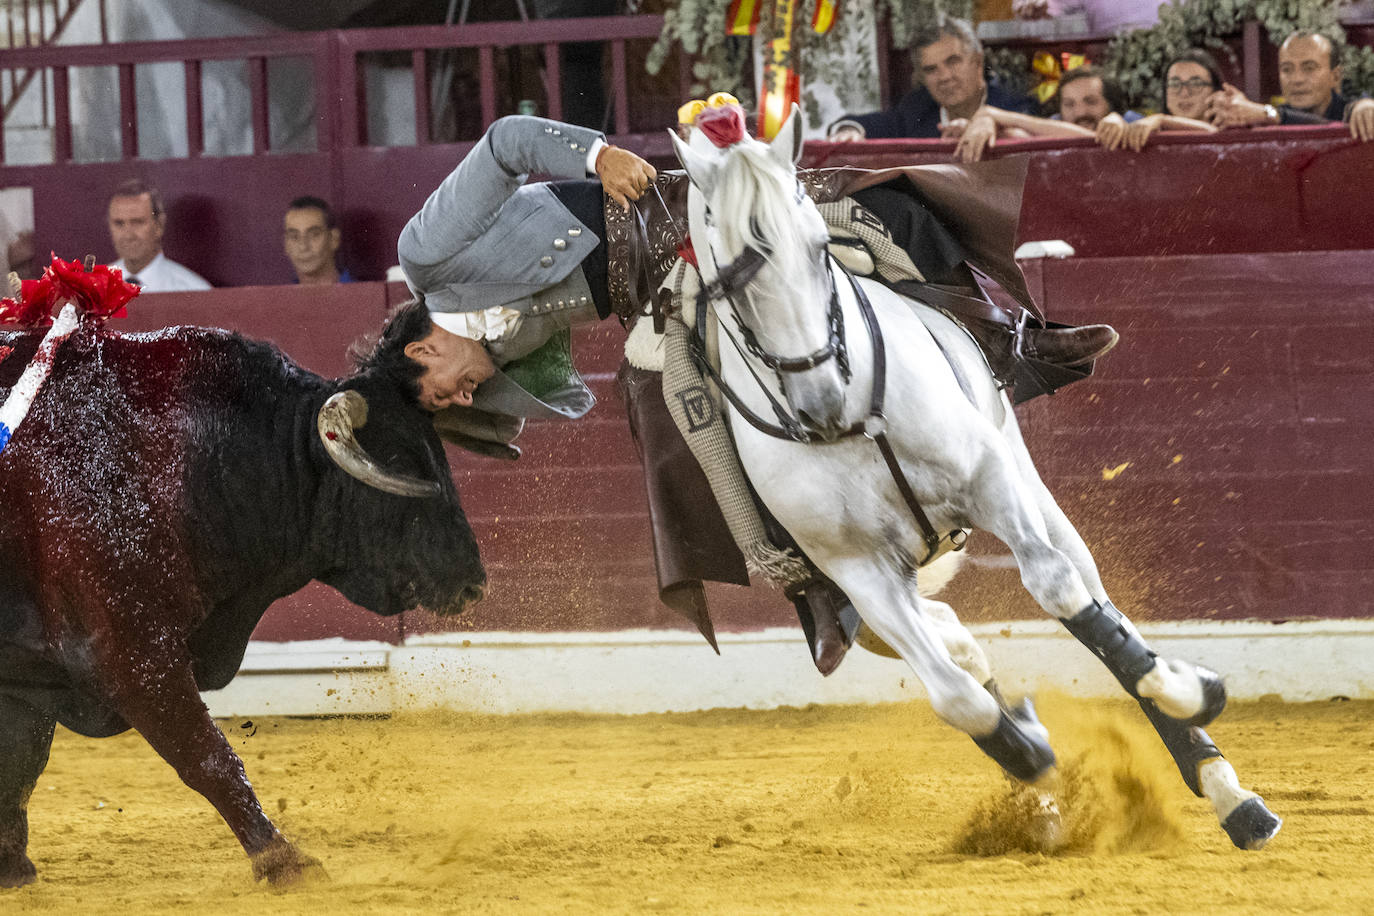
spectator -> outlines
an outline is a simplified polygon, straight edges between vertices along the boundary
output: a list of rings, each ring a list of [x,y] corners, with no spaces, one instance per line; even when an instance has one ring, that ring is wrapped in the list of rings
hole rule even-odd
[[[329,285],[352,282],[352,278],[347,271],[339,271],[336,262],[336,255],[341,243],[341,233],[332,209],[324,199],[312,196],[302,196],[291,201],[284,217],[284,250],[295,271],[297,284],[306,285]]]
[[[954,155],[962,161],[978,161],[997,139],[1028,137],[1092,137],[1099,123],[1107,116],[1119,110],[1124,105],[1124,96],[1118,84],[1095,67],[1085,65],[1068,71],[1061,80],[1059,88],[1060,108],[1055,118],[1047,119],[985,105],[965,124],[954,122],[944,131],[947,137],[957,135],[959,141]],[[1140,118],[1134,111],[1115,116],[1124,123]]]
[[[187,268],[167,258],[161,250],[165,226],[165,213],[158,190],[138,179],[132,179],[117,186],[110,199],[108,209],[108,222],[112,240],[118,259],[108,266],[122,270],[125,280],[140,286],[148,292],[203,290],[212,288],[208,282]]]
[[[862,115],[847,115],[830,126],[827,138],[837,141],[906,137],[918,138],[953,137],[962,135],[964,124],[950,124],[970,119],[985,104],[1005,111],[1029,113],[1031,106],[1030,98],[1013,95],[985,77],[982,45],[968,21],[942,15],[928,31],[918,35],[914,43],[921,85],[902,99],[895,108]]]
[[[1105,117],[1096,129],[1098,141],[1108,149],[1128,149],[1139,151],[1157,131],[1190,131],[1215,132],[1217,128],[1202,119],[1210,97],[1224,85],[1218,65],[1212,55],[1205,50],[1194,48],[1179,54],[1166,70],[1164,112],[1150,115],[1132,122],[1116,116]]]
[[[1098,68],[1090,65],[1086,65],[1067,71],[1060,80],[1058,90],[1059,102],[1058,119],[1068,123],[1072,123],[1095,131],[1103,118],[1116,112],[1128,124],[1141,118],[1137,112],[1126,110],[1124,93],[1116,81]]]
[[[1013,14],[1017,19],[1029,20],[1054,18],[1065,15],[1081,14],[1086,17],[1089,31],[1095,34],[1111,34],[1124,29],[1148,28],[1158,22],[1158,9],[1161,4],[1160,0],[1016,0],[1013,4]]]
[[[1352,137],[1364,141],[1374,139],[1374,100],[1367,98],[1350,99],[1340,93],[1342,74],[1336,46],[1325,35],[1299,30],[1286,38],[1279,50],[1279,81],[1286,102],[1278,107],[1251,101],[1237,88],[1227,84],[1208,101],[1206,117],[1208,121],[1221,128],[1271,125],[1314,124],[1343,121],[1349,124]]]

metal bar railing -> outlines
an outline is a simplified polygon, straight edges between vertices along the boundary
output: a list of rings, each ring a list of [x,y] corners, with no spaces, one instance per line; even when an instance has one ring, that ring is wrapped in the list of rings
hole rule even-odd
[[[202,63],[198,60],[186,60],[184,65],[185,99],[187,119],[187,140],[188,158],[198,158],[204,153],[203,109],[202,98]]]
[[[138,125],[135,78],[135,65],[130,62],[118,64],[118,76],[120,107],[120,126],[122,159],[133,159],[138,157]]]
[[[555,120],[563,119],[562,102],[562,74],[560,45],[556,42],[547,42],[543,46],[546,71],[545,82],[548,116]]]
[[[414,49],[411,54],[412,67],[415,77],[413,81],[416,145],[425,145],[431,142],[432,136],[430,98],[430,82],[428,78],[427,53],[424,49]]]
[[[251,125],[253,137],[253,152],[258,155],[268,152],[270,148],[270,115],[268,93],[267,58],[256,56],[248,60],[251,107]]]
[[[224,39],[198,39],[73,46],[36,45],[8,50],[4,67],[13,87],[18,71],[48,72],[52,78],[55,161],[68,163],[72,156],[71,67],[114,67],[118,74],[121,150],[123,158],[137,158],[139,146],[135,74],[138,65],[180,61],[186,76],[187,150],[190,157],[204,155],[203,64],[212,61],[245,61],[248,66],[254,153],[271,151],[268,64],[272,58],[309,58],[315,81],[317,144],[320,150],[367,145],[367,96],[361,70],[365,54],[409,51],[413,70],[417,144],[433,142],[435,110],[431,97],[426,52],[471,48],[477,55],[478,101],[483,127],[499,117],[497,49],[535,47],[545,53],[547,109],[551,116],[562,117],[562,44],[577,41],[603,41],[610,45],[615,133],[628,134],[631,123],[627,41],[656,39],[662,26],[662,17],[645,15],[579,19],[278,34]],[[682,54],[677,78],[683,94],[690,82],[690,64]]]
[[[70,111],[70,98],[69,69],[65,66],[52,67],[54,110],[54,158],[57,164],[65,164],[73,158],[73,141]]]

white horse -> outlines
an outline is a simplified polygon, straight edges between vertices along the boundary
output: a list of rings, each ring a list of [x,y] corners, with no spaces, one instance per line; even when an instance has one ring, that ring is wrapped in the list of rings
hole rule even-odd
[[[690,181],[689,217],[703,284],[720,322],[720,380],[732,396],[729,421],[743,467],[758,495],[816,565],[849,596],[867,627],[906,661],[923,683],[937,716],[964,732],[1011,775],[1035,786],[1049,785],[1056,758],[1029,702],[1013,708],[997,693],[981,649],[948,606],[917,593],[918,571],[941,535],[973,527],[990,531],[1012,550],[1029,594],[1098,656],[1144,709],[1194,792],[1209,799],[1230,839],[1240,848],[1260,849],[1282,825],[1256,794],[1240,787],[1234,770],[1202,729],[1225,707],[1225,693],[1218,675],[1185,662],[1157,658],[1131,623],[1111,604],[1089,551],[1036,473],[1010,405],[971,338],[942,313],[868,280],[851,278],[827,253],[828,228],[796,178],[794,155],[801,145],[797,109],[770,145],[746,137],[719,149],[697,131],[690,145],[672,137]]]

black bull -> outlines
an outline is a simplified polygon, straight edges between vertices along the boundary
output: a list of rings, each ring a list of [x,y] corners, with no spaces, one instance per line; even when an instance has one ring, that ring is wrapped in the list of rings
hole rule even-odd
[[[431,421],[393,381],[364,374],[333,382],[301,369],[272,347],[220,331],[185,327],[146,335],[118,335],[87,323],[59,348],[51,376],[0,459],[0,887],[31,882],[35,870],[27,855],[27,801],[48,757],[55,721],[88,736],[103,737],[135,727],[188,785],[213,803],[251,857],[256,877],[282,882],[318,866],[283,838],[260,808],[239,759],[210,717],[198,691],[224,687],[238,671],[252,630],[272,602],[319,578],[362,606],[385,616],[418,606],[453,614],[481,596],[486,576]],[[1,402],[36,349],[40,332],[0,334],[0,346],[14,349],[0,365]]]

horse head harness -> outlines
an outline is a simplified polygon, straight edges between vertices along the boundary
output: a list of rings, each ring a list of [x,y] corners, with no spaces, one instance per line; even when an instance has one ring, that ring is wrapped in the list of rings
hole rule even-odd
[[[827,253],[824,258],[831,288],[828,306],[829,339],[826,345],[806,356],[788,359],[764,351],[755,334],[742,317],[735,297],[747,300],[747,286],[757,275],[767,257],[749,245],[732,262],[718,268],[715,281],[704,285],[696,296],[696,321],[690,341],[692,358],[703,375],[708,375],[736,410],[751,426],[772,437],[804,444],[824,444],[791,415],[751,369],[758,386],[769,402],[777,422],[772,424],[751,410],[709,362],[705,336],[708,306],[716,300],[728,301],[744,342],[743,348],[724,325],[720,326],[737,350],[746,350],[775,373],[781,385],[783,373],[806,372],[833,357],[846,385],[852,377],[844,331],[843,316],[834,269],[837,265],[849,282],[873,346],[873,382],[868,416],[839,434],[838,440],[862,434],[876,444],[897,488],[921,530],[927,554],[916,564],[922,567],[947,549],[961,550],[968,539],[965,531],[957,528],[941,538],[923,510],[896,457],[887,436],[887,422],[883,411],[885,394],[886,356],[882,333],[871,303],[852,273]]]

